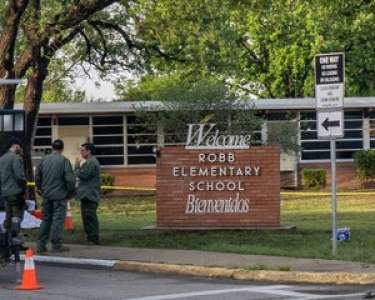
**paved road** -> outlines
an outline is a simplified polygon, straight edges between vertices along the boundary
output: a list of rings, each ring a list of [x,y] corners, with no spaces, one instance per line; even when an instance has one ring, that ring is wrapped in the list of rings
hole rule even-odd
[[[37,269],[38,280],[46,287],[43,291],[24,292],[14,290],[15,285],[11,274],[12,268],[0,270],[0,300],[17,300],[21,299],[40,300],[78,300],[100,300],[155,300],[170,299],[189,300],[193,299],[214,300],[234,299],[232,300],[301,299],[361,299],[365,293],[375,287],[354,286],[280,285],[269,285],[250,282],[242,282],[227,280],[211,280],[199,278],[166,276],[153,274],[120,272],[105,270],[73,268],[39,265]]]

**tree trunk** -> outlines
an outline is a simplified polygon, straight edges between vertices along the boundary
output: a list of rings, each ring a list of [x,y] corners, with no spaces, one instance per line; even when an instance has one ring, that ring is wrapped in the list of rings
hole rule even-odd
[[[41,58],[32,66],[32,73],[28,77],[28,81],[25,94],[24,104],[24,108],[26,116],[26,128],[24,144],[24,158],[26,170],[26,174],[28,181],[34,181],[34,171],[32,161],[32,150],[34,142],[34,134],[36,129],[37,119],[38,114],[42,97],[44,82],[48,74],[48,67],[50,60],[46,58]],[[28,195],[30,199],[35,199],[35,188],[28,188]]]
[[[15,100],[15,95],[16,87],[12,85],[0,85],[0,109],[13,109]]]
[[[4,20],[2,24],[2,30],[0,36],[0,79],[11,79],[15,78],[14,63],[14,56],[16,39],[18,32],[20,20],[23,15],[28,4],[29,0],[10,0],[5,11]],[[12,109],[14,105],[16,87],[13,85],[0,85],[0,109]]]

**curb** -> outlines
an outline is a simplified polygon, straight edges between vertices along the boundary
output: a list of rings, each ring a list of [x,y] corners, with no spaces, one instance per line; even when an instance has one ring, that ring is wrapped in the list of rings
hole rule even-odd
[[[107,260],[67,257],[34,255],[34,259],[36,262],[56,264],[76,266],[97,267],[113,270],[120,271],[154,273],[213,278],[232,279],[246,281],[257,281],[278,283],[311,284],[359,285],[375,285],[375,273],[360,273],[338,272],[309,272],[287,271],[255,270],[249,270],[238,268],[210,267],[203,266],[185,265],[158,263],[135,261]],[[22,255],[20,260],[24,260],[24,255]]]
[[[209,267],[186,265],[167,264],[131,261],[118,261],[113,268],[115,270],[169,274],[186,275],[213,278],[223,278],[239,280],[287,283],[331,284],[344,285],[366,285],[375,284],[375,273],[356,273],[336,272],[332,273],[326,272],[308,272],[286,271],[256,271],[241,269],[234,269],[218,267]]]
[[[113,269],[115,265],[118,261],[116,260],[105,260],[95,259],[79,258],[69,257],[51,256],[37,255],[33,255],[33,257],[34,261],[43,263],[60,264],[80,266],[97,267],[112,269]],[[21,254],[21,260],[23,261],[25,260],[25,256]]]

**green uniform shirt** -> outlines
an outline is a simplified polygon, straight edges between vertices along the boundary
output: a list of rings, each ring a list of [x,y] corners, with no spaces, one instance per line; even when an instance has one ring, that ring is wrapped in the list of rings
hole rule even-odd
[[[25,176],[23,163],[22,158],[18,155],[11,151],[9,151],[0,157],[0,176],[1,192],[1,196],[5,197],[17,195],[23,193],[25,190],[27,181]]]
[[[52,200],[61,200],[67,198],[67,196],[73,194],[75,187],[75,179],[74,175],[70,161],[61,154],[55,151],[42,159],[38,166],[36,170],[35,178],[35,182],[37,187],[42,193],[43,197]]]
[[[85,198],[91,201],[99,202],[100,198],[100,186],[101,182],[100,175],[100,165],[96,158],[92,157],[86,161],[81,167],[77,166],[75,169],[77,178],[78,176],[79,182],[76,198],[79,200],[81,200]]]

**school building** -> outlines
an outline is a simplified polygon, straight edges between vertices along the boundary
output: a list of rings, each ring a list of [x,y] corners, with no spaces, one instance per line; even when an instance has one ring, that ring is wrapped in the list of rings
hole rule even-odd
[[[51,150],[51,144],[53,139],[59,138],[64,140],[66,146],[65,155],[73,162],[79,154],[79,145],[86,141],[92,141],[97,146],[97,156],[104,171],[116,175],[116,185],[139,187],[155,187],[155,163],[156,159],[155,150],[158,146],[183,145],[185,140],[178,138],[170,129],[151,128],[138,120],[135,114],[137,110],[142,109],[150,113],[161,108],[159,102],[106,102],[104,103],[46,103],[41,106],[34,144],[34,151],[33,156],[36,161]],[[298,140],[301,150],[297,153],[282,153],[280,163],[281,169],[282,187],[296,188],[301,184],[300,175],[302,168],[323,168],[327,170],[328,184],[330,180],[330,141],[318,140],[316,126],[315,98],[296,98],[294,99],[271,99],[251,100],[249,107],[254,107],[266,120],[265,124],[253,134],[253,144],[265,144],[270,131],[280,123],[287,122],[294,125],[298,131]],[[337,140],[337,180],[338,188],[355,188],[360,186],[360,182],[356,177],[353,167],[353,153],[358,150],[375,148],[375,97],[353,97],[345,98],[344,121],[344,137]]]

